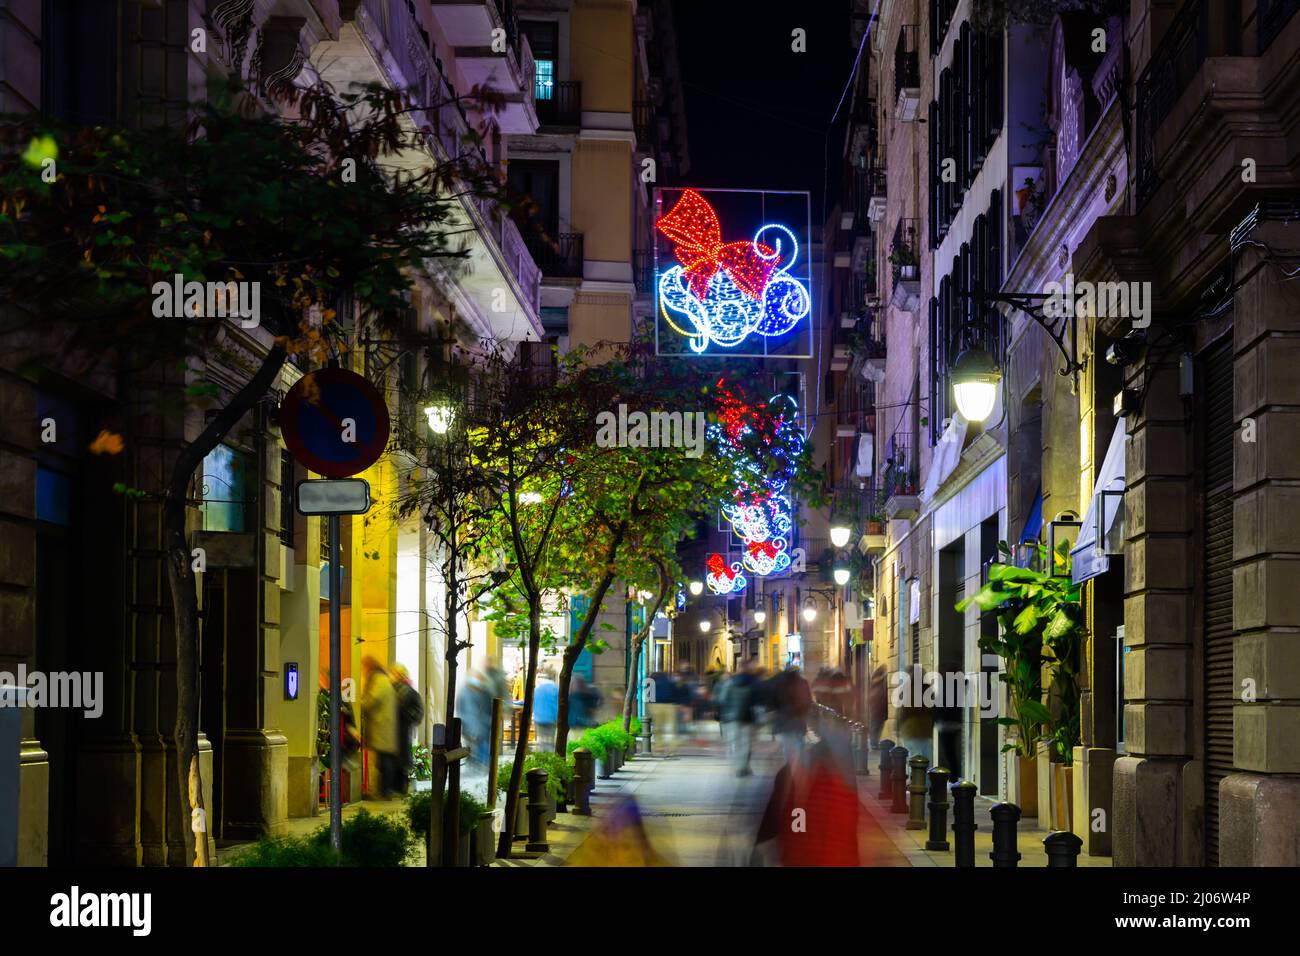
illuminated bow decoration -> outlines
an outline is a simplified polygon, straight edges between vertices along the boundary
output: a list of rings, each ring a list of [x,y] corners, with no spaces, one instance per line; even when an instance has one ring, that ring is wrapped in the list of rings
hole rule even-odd
[[[674,253],[683,267],[683,274],[691,293],[701,300],[707,299],[710,282],[719,269],[723,270],[742,293],[752,300],[760,300],[773,273],[780,264],[780,257],[775,249],[752,240],[723,243],[719,219],[708,202],[696,190],[688,189],[669,213],[657,220],[656,228],[675,243]]]

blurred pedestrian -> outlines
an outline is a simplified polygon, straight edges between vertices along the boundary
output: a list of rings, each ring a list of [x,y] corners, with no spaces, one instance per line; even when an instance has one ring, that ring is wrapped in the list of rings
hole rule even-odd
[[[413,685],[408,670],[400,663],[392,668],[392,678],[396,696],[398,731],[398,772],[394,781],[394,789],[403,794],[407,791],[413,763],[413,751],[414,739],[424,715],[424,708],[421,694]]]
[[[476,765],[486,766],[489,758],[492,701],[494,690],[492,677],[484,668],[480,667],[471,671],[464,689],[458,697],[456,703],[457,716],[461,719],[462,742],[471,752],[470,761]]]
[[[689,664],[682,664],[679,669],[676,698],[678,731],[684,736],[690,736],[694,728],[694,713],[696,705],[697,688],[698,682],[693,670]]]
[[[365,746],[372,754],[371,766],[373,774],[370,781],[370,796],[385,799],[396,791],[396,778],[401,771],[398,758],[399,736],[397,696],[393,682],[384,667],[373,656],[365,656],[362,661],[364,679],[362,700],[363,738]]]
[[[751,775],[750,763],[755,727],[754,689],[758,682],[753,661],[745,663],[741,671],[733,675],[722,684],[719,694],[720,698],[719,715],[730,758],[739,778]]]
[[[651,698],[648,703],[649,714],[653,724],[653,730],[657,741],[665,741],[675,735],[677,687],[672,674],[664,671],[659,671],[651,674]]]
[[[595,726],[598,722],[597,717],[602,701],[601,695],[582,675],[575,673],[571,679],[569,699],[569,727],[575,731]]]
[[[878,748],[887,714],[888,698],[886,667],[882,664],[873,669],[868,686],[868,733],[871,749]]]
[[[534,693],[533,721],[536,726],[536,742],[535,750],[544,751],[553,750],[558,718],[558,689],[553,668],[548,666],[540,670]]]
[[[807,718],[812,702],[812,695],[808,684],[797,667],[791,666],[774,678],[773,694],[775,706],[775,713],[773,721],[773,731],[781,743],[786,762],[790,764],[797,763],[801,757],[807,728]]]

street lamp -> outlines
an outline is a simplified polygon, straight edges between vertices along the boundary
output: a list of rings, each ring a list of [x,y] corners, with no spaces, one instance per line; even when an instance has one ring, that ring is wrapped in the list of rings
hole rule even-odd
[[[704,584],[698,580],[692,580],[689,584],[689,589],[692,596],[699,596],[702,592]]]
[[[818,613],[815,605],[811,600],[802,608],[802,617],[805,622],[811,623],[815,621]]]
[[[760,625],[764,624],[767,616],[765,610],[757,609],[753,614],[755,622]]]
[[[836,584],[842,587],[848,583],[850,578],[850,572],[848,568],[840,567],[836,567],[833,571],[833,576]]]
[[[973,423],[983,422],[991,413],[996,402],[998,384],[1001,379],[1001,372],[992,356],[983,348],[970,348],[960,354],[950,371],[957,408],[964,418]]]
[[[445,435],[449,430],[454,418],[454,407],[448,401],[439,401],[428,406],[424,410],[430,427],[433,432],[440,435]]]
[[[698,623],[699,628],[702,633],[708,633],[711,629],[711,621],[707,618],[703,618]]]
[[[849,540],[851,534],[851,530],[847,525],[838,524],[830,526],[829,533],[831,542],[834,547],[838,548],[842,548],[846,546]]]

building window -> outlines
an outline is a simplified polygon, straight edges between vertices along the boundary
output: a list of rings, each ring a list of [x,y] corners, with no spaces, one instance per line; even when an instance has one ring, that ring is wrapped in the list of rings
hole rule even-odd
[[[291,454],[285,450],[281,450],[281,472],[280,476],[281,486],[280,528],[279,537],[282,544],[288,548],[294,548],[294,521],[295,517],[294,498],[296,493],[295,480],[295,463]]]
[[[245,455],[227,445],[219,445],[203,459],[200,489],[200,508],[203,518],[203,530],[241,533],[246,530],[247,490],[247,464]]]
[[[535,82],[534,95],[536,100],[549,101],[554,98],[558,55],[558,23],[551,21],[520,21],[520,28],[528,40],[535,62]]]

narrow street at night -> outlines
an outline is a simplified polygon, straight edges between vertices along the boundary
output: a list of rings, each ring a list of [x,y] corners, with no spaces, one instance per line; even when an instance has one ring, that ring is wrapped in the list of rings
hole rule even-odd
[[[0,936],[225,945],[503,947],[746,945],[921,947],[957,938],[1027,949],[1182,929],[1230,947],[1252,929],[1285,936],[1300,834],[1300,0],[0,0]]]

